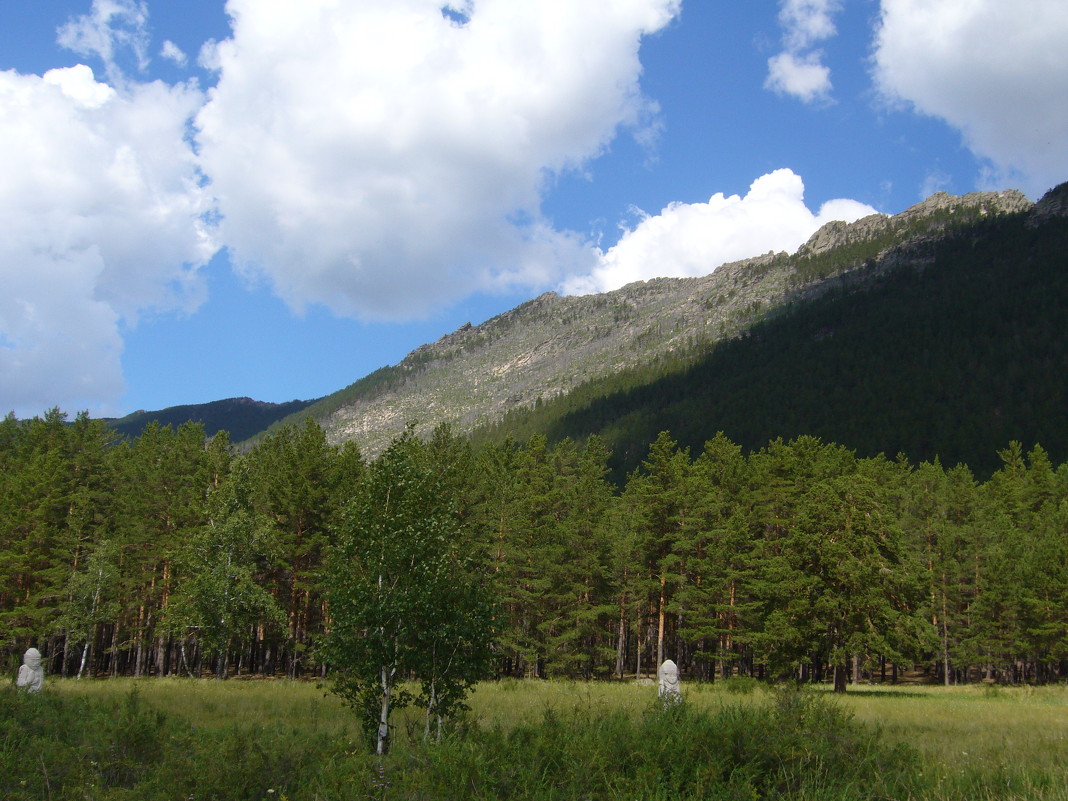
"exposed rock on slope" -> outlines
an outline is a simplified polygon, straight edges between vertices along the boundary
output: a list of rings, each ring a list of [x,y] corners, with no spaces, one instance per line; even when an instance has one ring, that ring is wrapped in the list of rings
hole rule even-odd
[[[1050,191],[1033,207],[1027,224],[1031,227],[1035,227],[1047,220],[1057,217],[1068,217],[1068,182],[1061,184]]]
[[[479,325],[467,325],[433,343],[418,348],[395,367],[385,369],[381,380],[362,389],[359,383],[307,411],[319,418],[332,442],[355,440],[368,455],[376,454],[411,420],[423,434],[441,422],[449,422],[458,434],[500,419],[507,411],[567,393],[586,381],[694,349],[736,334],[768,310],[791,299],[821,293],[828,277],[854,272],[869,275],[872,267],[894,263],[945,229],[988,215],[1024,212],[1033,206],[1021,193],[976,193],[957,198],[941,192],[893,217],[873,215],[851,224],[832,222],[818,230],[794,255],[770,254],[724,265],[701,278],[664,278],[635,283],[609,293],[567,298],[550,292]]]

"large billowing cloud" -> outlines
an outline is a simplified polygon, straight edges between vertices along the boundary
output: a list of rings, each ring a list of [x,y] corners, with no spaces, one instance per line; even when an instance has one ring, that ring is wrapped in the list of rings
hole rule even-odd
[[[832,200],[823,204],[817,213],[811,212],[804,203],[804,186],[801,178],[789,169],[780,169],[756,179],[745,196],[716,194],[706,203],[673,203],[654,216],[646,216],[633,228],[626,231],[616,245],[601,255],[598,266],[587,276],[572,279],[565,284],[565,291],[577,294],[608,291],[634,281],[666,276],[699,276],[709,274],[722,264],[772,251],[794,251],[822,225],[833,220],[852,221],[877,212],[871,207],[853,200]]]
[[[96,80],[89,66],[52,70],[40,76],[0,71],[0,302],[0,382],[5,406],[19,414],[36,413],[53,406],[111,412],[123,389],[120,325],[133,323],[144,310],[172,310],[193,307],[202,295],[196,272],[215,249],[201,218],[208,207],[186,135],[189,120],[204,100],[196,88],[150,83],[119,91]]]
[[[483,0],[442,4],[441,0],[392,0],[387,3],[340,3],[335,0],[229,0],[234,34],[205,59],[220,69],[218,84],[197,120],[203,167],[220,204],[222,234],[238,264],[248,273],[264,275],[294,309],[319,302],[338,313],[374,318],[409,317],[476,289],[509,283],[544,284],[591,263],[588,247],[544,222],[539,213],[540,197],[554,174],[577,167],[602,152],[621,126],[641,126],[651,110],[638,88],[640,38],[665,26],[679,10],[679,0],[605,0],[601,2]]]
[[[997,188],[1012,184],[1035,196],[1068,178],[1068,17],[1063,0],[1031,0],[1024,4],[1007,3],[1002,0],[975,0],[934,3],[924,0],[883,0],[881,19],[875,40],[874,73],[877,84],[886,97],[909,105],[922,114],[939,117],[960,130],[969,149],[994,165],[988,182]]]

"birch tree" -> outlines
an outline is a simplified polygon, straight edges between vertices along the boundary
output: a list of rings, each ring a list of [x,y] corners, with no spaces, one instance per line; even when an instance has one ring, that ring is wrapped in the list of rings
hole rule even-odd
[[[422,701],[426,704],[428,733],[431,720],[458,706],[467,688],[486,669],[491,632],[486,596],[477,590],[476,571],[467,568],[457,546],[461,541],[445,475],[410,428],[368,467],[336,532],[336,541],[329,554],[326,571],[331,624],[323,651],[334,673],[333,690],[359,713],[380,757],[390,749],[392,712],[412,702],[414,696],[400,684],[410,674],[423,682]]]

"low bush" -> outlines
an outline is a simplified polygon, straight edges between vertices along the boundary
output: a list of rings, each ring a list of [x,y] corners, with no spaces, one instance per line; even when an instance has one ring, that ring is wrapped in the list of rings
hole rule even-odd
[[[412,749],[392,767],[388,798],[548,801],[552,799],[644,799],[866,799],[908,797],[919,761],[913,750],[887,744],[819,695],[797,692],[778,692],[771,704],[729,706],[717,711],[699,710],[688,704],[654,705],[636,719],[624,712],[577,707],[566,716],[547,708],[540,721],[475,731],[437,746]]]
[[[7,801],[86,799],[97,801],[166,801],[189,799],[196,801],[229,801],[312,797],[304,794],[323,764],[338,764],[349,746],[344,742],[278,729],[267,730],[254,723],[232,723],[222,727],[197,729],[172,716],[147,708],[135,688],[120,699],[89,699],[48,692],[33,696],[4,687],[0,692],[0,796]]]

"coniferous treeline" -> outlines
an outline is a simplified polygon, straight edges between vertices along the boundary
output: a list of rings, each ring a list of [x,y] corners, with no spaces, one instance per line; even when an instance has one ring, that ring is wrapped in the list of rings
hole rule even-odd
[[[621,487],[608,481],[609,452],[601,440],[549,442],[543,437],[475,449],[443,428],[417,453],[444,477],[450,511],[497,611],[496,672],[501,675],[602,677],[651,672],[663,658],[674,658],[693,678],[738,675],[831,680],[841,689],[848,677],[892,678],[898,669],[918,664],[939,680],[1046,681],[1068,673],[1068,466],[1055,467],[1042,449],[1009,444],[993,477],[979,483],[968,467],[868,458],[813,437],[776,440],[748,454],[721,433],[693,453],[662,432]],[[345,512],[368,472],[356,447],[329,445],[316,423],[278,430],[243,455],[234,455],[224,434],[205,440],[201,426],[149,427],[134,441],[116,441],[104,424],[54,411],[41,418],[0,422],[0,609],[11,660],[32,643],[44,652],[50,672],[65,675],[323,675],[322,644],[330,620],[323,564]]]

